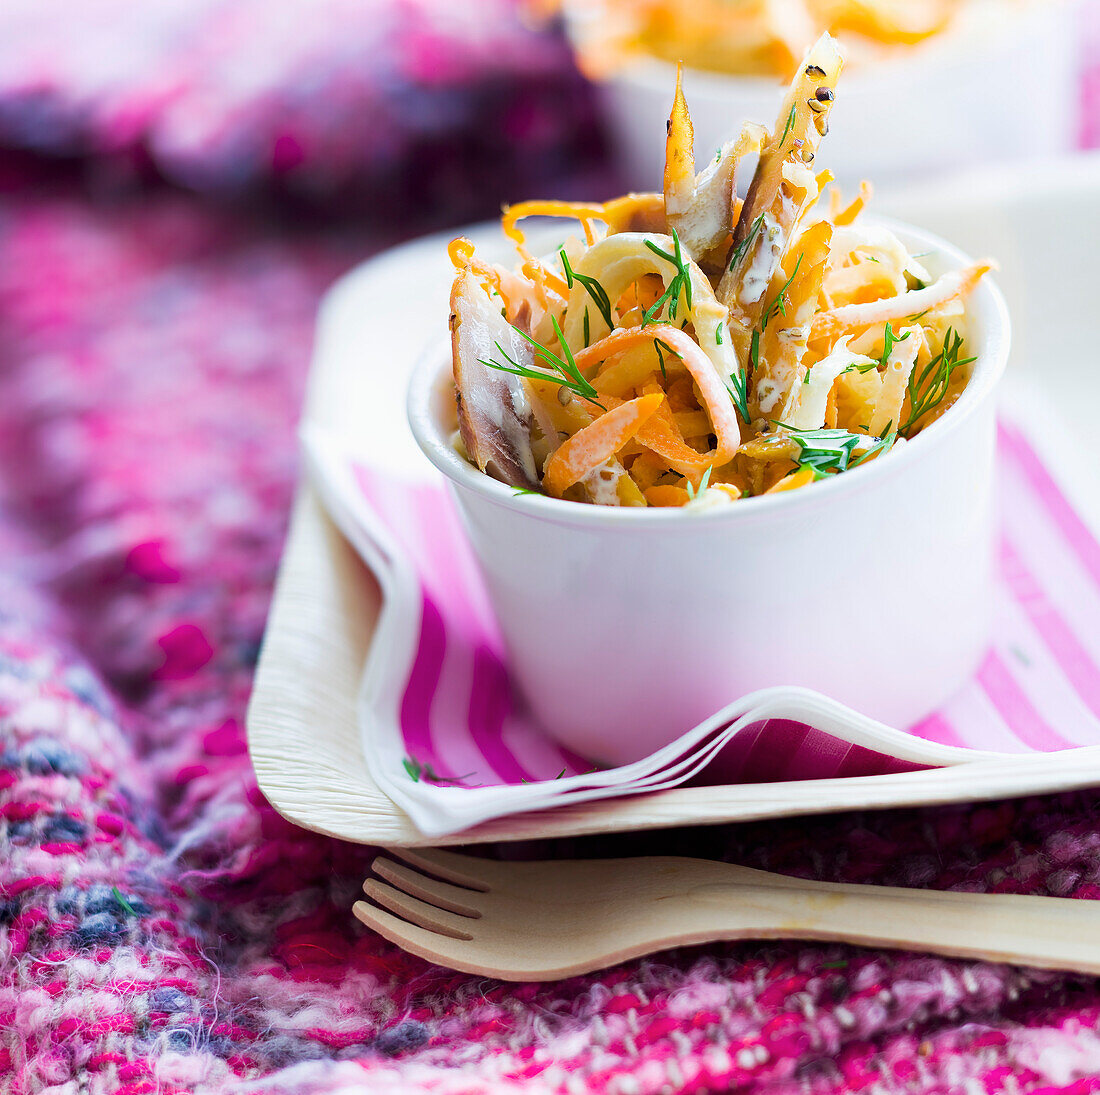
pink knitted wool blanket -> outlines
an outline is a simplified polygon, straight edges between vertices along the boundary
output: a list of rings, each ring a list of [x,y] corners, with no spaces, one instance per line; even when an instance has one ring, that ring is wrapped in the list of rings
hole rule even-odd
[[[8,155],[0,168],[0,1091],[59,1095],[372,1092],[800,1092],[1082,1092],[1100,1089],[1100,991],[1094,979],[839,946],[723,944],[671,952],[558,984],[510,985],[450,973],[407,955],[360,927],[350,914],[373,851],[324,838],[284,823],[256,790],[241,726],[296,472],[294,429],[318,296],[329,280],[379,241],[358,228],[334,235],[266,227],[161,191],[117,205],[90,201],[88,189],[16,172]],[[865,814],[542,846],[538,854],[691,853],[814,878],[1100,899],[1100,827],[1096,793],[979,806]],[[523,138],[550,156],[559,137],[535,126]],[[441,213],[466,214],[461,199]]]

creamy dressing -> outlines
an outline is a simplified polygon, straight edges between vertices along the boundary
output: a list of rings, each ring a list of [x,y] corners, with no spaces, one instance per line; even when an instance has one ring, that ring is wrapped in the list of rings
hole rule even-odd
[[[513,410],[517,417],[522,420],[528,418],[531,413],[531,407],[521,384],[510,384],[510,396]]]
[[[782,394],[782,386],[776,381],[769,378],[761,378],[756,387],[756,396],[761,412],[768,414],[773,411]]]
[[[747,307],[760,302],[769,286],[782,254],[785,240],[782,228],[769,214],[764,214],[752,261],[743,279],[741,290],[738,298],[741,305]]]
[[[618,492],[619,481],[624,472],[622,468],[616,469],[609,462],[605,462],[580,480],[593,503],[598,505],[613,506],[622,505]]]

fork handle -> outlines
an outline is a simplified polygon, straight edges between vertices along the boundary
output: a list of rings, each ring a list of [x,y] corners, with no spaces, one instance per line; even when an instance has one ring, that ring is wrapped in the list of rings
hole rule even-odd
[[[711,924],[710,938],[714,938],[715,916],[725,916],[725,937],[781,938],[849,942],[872,946],[921,950],[939,954],[1096,974],[1100,973],[1100,908],[1091,901],[1049,897],[1002,894],[984,894],[817,882],[785,878],[777,885],[776,876],[758,872],[770,881],[708,885],[693,890],[691,903]],[[744,930],[748,920],[755,920],[755,930]]]

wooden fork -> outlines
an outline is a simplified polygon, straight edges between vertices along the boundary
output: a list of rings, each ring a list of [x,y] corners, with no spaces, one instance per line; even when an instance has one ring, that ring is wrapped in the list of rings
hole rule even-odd
[[[548,980],[584,973],[669,947],[716,940],[791,939],[834,941],[1100,974],[1100,906],[1090,901],[1048,897],[950,892],[807,881],[713,861],[672,857],[542,862],[498,862],[435,850],[393,849],[406,865],[380,855],[371,866],[378,877],[364,882],[365,893],[383,909],[362,900],[353,907],[357,918],[407,951],[452,969],[510,980]]]

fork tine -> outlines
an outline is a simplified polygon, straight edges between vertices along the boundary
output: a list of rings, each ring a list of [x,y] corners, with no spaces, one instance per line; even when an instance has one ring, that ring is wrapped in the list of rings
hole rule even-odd
[[[379,904],[414,924],[436,933],[467,941],[473,937],[465,928],[473,923],[471,919],[440,909],[374,879],[367,879],[363,888],[366,894]]]
[[[365,901],[357,901],[352,908],[355,916],[368,927],[409,953],[448,969],[512,982],[562,979],[602,968],[608,963],[600,958],[593,960],[587,957],[559,965],[551,964],[541,966],[531,960],[530,948],[524,948],[521,956],[506,949],[502,954],[490,941],[465,939],[443,936],[404,920]]]
[[[469,952],[468,941],[443,936],[409,923],[365,901],[357,901],[353,907],[353,913],[362,923],[404,950],[430,962],[467,973],[483,973],[482,968]]]
[[[499,866],[492,861],[431,848],[388,848],[387,851],[413,866],[460,886],[485,893],[491,888],[489,879],[493,877],[493,867]]]
[[[404,892],[440,908],[466,917],[477,918],[483,915],[479,909],[462,899],[472,897],[473,892],[426,876],[380,855],[371,863],[371,869],[382,878]]]

